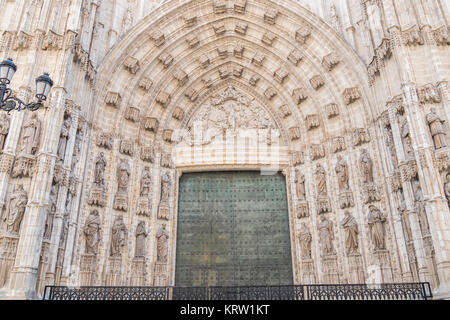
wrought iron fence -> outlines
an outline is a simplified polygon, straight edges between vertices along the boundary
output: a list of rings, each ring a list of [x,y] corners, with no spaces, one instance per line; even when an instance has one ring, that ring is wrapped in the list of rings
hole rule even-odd
[[[430,283],[398,283],[396,284],[382,284],[378,285],[360,284],[307,285],[271,286],[247,286],[225,287],[128,287],[124,286],[110,287],[76,287],[46,286],[43,298],[45,300],[427,300],[433,298]]]

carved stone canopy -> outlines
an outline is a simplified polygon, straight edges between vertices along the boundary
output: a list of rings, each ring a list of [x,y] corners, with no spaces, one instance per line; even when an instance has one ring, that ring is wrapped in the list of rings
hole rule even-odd
[[[211,143],[216,137],[221,136],[227,139],[234,137],[241,138],[249,137],[258,139],[258,142],[268,143],[272,134],[271,131],[277,128],[276,124],[269,113],[252,97],[249,97],[230,84],[226,89],[206,101],[197,111],[187,124],[188,133],[184,135],[183,140],[189,145],[206,145]]]

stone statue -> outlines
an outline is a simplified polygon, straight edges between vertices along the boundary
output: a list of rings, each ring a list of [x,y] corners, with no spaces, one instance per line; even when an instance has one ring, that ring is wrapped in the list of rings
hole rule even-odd
[[[414,154],[410,132],[409,125],[405,116],[399,115],[399,120],[401,131],[402,141],[403,139],[404,150],[407,158],[413,158]]]
[[[21,146],[20,153],[28,155],[33,155],[37,152],[39,145],[41,130],[41,123],[37,117],[37,113],[33,113],[30,119],[25,122],[23,129],[23,133],[21,141]]]
[[[131,173],[130,165],[127,161],[123,159],[120,163],[117,169],[118,189],[118,193],[126,194],[128,191],[128,186]]]
[[[359,253],[358,252],[358,225],[355,218],[351,215],[349,211],[345,211],[344,214],[345,214],[345,218],[341,221],[341,226],[344,228],[345,232],[345,243],[348,255],[349,254]]]
[[[116,218],[112,227],[111,234],[111,255],[112,257],[116,257],[121,256],[121,252],[123,247],[125,246],[125,242],[127,235],[127,231],[126,226],[123,220],[123,218],[121,215]]]
[[[393,137],[392,130],[390,127],[386,127],[388,128],[385,128],[385,141],[386,145],[388,148],[390,153],[394,168],[397,168],[398,166],[398,160],[397,156],[394,142]]]
[[[59,247],[63,249],[64,245],[68,231],[69,227],[69,222],[71,209],[72,201],[72,193],[69,191],[67,194],[64,214],[62,228],[61,232],[60,239]]]
[[[150,171],[148,167],[145,167],[143,172],[142,173],[141,183],[140,190],[140,196],[143,197],[148,197],[150,193],[151,189],[151,175]]]
[[[326,178],[326,174],[324,168],[319,164],[317,164],[316,169],[316,173],[315,171],[317,183],[317,192],[319,196],[323,195],[327,195]]]
[[[446,178],[446,182],[444,186],[445,195],[448,202],[449,208],[450,206],[450,173],[447,173]]]
[[[86,254],[92,254],[96,255],[98,252],[98,246],[100,239],[100,218],[98,210],[93,210],[87,218],[84,229],[84,233],[86,240],[85,247],[86,245]]]
[[[165,224],[162,224],[156,234],[157,242],[157,262],[162,263],[167,263],[168,257],[168,243],[169,235]]]
[[[430,130],[435,146],[436,150],[447,146],[445,129],[444,128],[443,124],[445,121],[440,118],[437,114],[435,108],[431,108],[430,112],[426,117],[427,122],[429,126]]]
[[[14,235],[18,235],[20,230],[21,223],[23,219],[28,199],[27,192],[23,188],[23,184],[19,184],[15,186],[14,190],[10,196],[7,206],[6,213],[4,220],[6,224],[6,228],[9,233]]]
[[[171,180],[168,174],[164,172],[162,175],[161,182],[161,203],[167,203],[169,202],[170,190],[171,184]]]
[[[46,239],[50,240],[51,238],[54,217],[56,213],[56,209],[58,193],[58,188],[59,190],[58,184],[53,184],[51,189],[50,196],[50,203],[46,210],[47,212],[47,217],[44,232],[44,239]]]
[[[65,119],[61,128],[60,139],[58,145],[57,153],[58,161],[62,161],[63,162],[64,160],[67,144],[69,137],[69,132],[71,124],[71,120],[69,117]]]
[[[136,240],[135,257],[138,258],[144,258],[145,256],[145,245],[146,237],[148,236],[148,232],[146,230],[145,226],[145,222],[141,221],[138,225],[136,231]]]
[[[423,193],[418,181],[416,181],[413,184],[415,203],[415,208],[418,215],[420,225],[422,233],[425,234],[429,234],[430,232],[427,215],[425,206],[425,202]]]
[[[9,131],[10,126],[10,122],[9,118],[6,114],[2,113],[2,114],[0,117],[0,152],[2,152],[4,147],[5,141]]]
[[[306,199],[305,182],[305,176],[302,174],[301,174],[299,170],[296,170],[296,178],[295,176],[296,189],[297,199],[301,201],[303,201]]]
[[[322,246],[322,253],[324,256],[329,255],[333,255],[334,253],[333,241],[334,237],[333,230],[333,223],[331,220],[327,219],[325,215],[321,215],[321,221],[320,221],[318,229],[319,229],[319,234]]]
[[[312,236],[310,231],[306,224],[307,223],[302,223],[302,226],[298,235],[300,243],[301,253],[301,257],[304,259],[311,259],[311,250]]]
[[[348,166],[345,160],[339,155],[337,157],[337,163],[335,169],[338,179],[339,189],[342,191],[347,191],[350,189],[349,186],[349,181]]]
[[[369,154],[367,150],[363,148],[360,160],[361,171],[363,176],[363,181],[366,185],[367,184],[373,183],[373,163]]]
[[[370,230],[370,234],[375,251],[376,250],[383,250],[386,248],[385,243],[385,229],[384,224],[386,220],[381,211],[373,205],[370,205],[369,208],[368,222]]]
[[[78,130],[76,135],[74,147],[73,156],[71,167],[71,171],[73,171],[76,165],[77,165],[80,158],[81,152],[81,146],[83,134],[84,133],[80,130]]]
[[[107,163],[103,152],[100,152],[100,153],[96,160],[95,164],[94,179],[94,183],[99,187],[104,187],[105,185],[104,177],[106,166]]]

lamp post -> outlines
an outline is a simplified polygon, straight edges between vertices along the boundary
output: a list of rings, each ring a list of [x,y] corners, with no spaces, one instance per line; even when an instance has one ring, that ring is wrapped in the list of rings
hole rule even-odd
[[[36,79],[36,94],[37,102],[33,102],[28,104],[25,103],[17,97],[12,96],[12,90],[6,86],[11,82],[11,81],[17,69],[17,67],[11,59],[7,59],[0,63],[0,109],[9,112],[13,110],[21,111],[27,109],[32,111],[36,111],[42,106],[44,101],[47,99],[49,92],[53,85],[53,82],[47,73],[45,73]]]

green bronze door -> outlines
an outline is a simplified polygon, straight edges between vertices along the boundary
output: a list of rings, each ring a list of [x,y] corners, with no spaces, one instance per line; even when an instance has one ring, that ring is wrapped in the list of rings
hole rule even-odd
[[[265,176],[257,172],[211,172],[207,173],[184,173],[180,180],[177,230],[176,267],[175,286],[225,286],[288,285],[293,283],[289,224],[285,177],[281,174]]]

